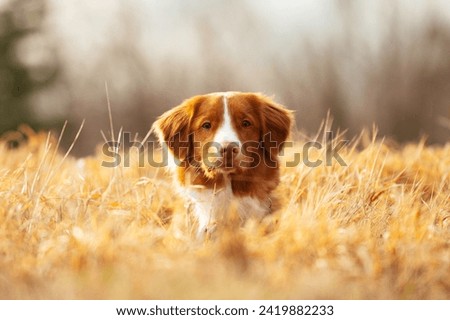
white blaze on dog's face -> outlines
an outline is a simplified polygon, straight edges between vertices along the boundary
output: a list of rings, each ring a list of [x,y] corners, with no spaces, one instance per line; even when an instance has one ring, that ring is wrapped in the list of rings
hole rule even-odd
[[[203,168],[206,173],[217,172],[238,172],[256,166],[265,157],[277,155],[282,143],[286,140],[291,123],[291,115],[289,111],[261,94],[248,93],[228,92],[197,96],[187,100],[181,105],[165,113],[155,122],[154,127],[162,143],[167,143],[169,149],[175,158]]]
[[[222,99],[223,103],[223,107],[222,124],[215,133],[213,140],[214,141],[222,145],[225,145],[232,142],[237,144],[240,148],[240,140],[233,126],[230,112],[230,108],[228,104],[228,97],[232,94],[224,94]]]
[[[223,113],[221,119],[222,120],[218,127],[214,131],[214,135],[211,141],[207,142],[209,146],[203,150],[203,159],[208,170],[215,169],[221,171],[236,171],[239,166],[239,163],[242,159],[242,154],[241,150],[242,146],[242,142],[238,136],[238,133],[236,129],[236,124],[231,114],[228,99],[234,93],[226,93],[222,94],[213,94],[221,97]]]

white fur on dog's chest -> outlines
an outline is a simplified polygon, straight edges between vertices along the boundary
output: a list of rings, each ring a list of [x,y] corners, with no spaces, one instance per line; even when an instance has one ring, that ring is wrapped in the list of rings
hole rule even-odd
[[[234,196],[229,182],[226,186],[218,190],[208,189],[195,186],[185,187],[180,188],[182,195],[188,199],[193,206],[194,214],[198,220],[199,228],[199,232],[203,232],[206,230],[217,221],[226,217],[232,207],[239,215],[244,220],[251,217],[261,218],[270,212],[271,208],[270,198],[266,201],[262,201],[257,198],[248,196]]]

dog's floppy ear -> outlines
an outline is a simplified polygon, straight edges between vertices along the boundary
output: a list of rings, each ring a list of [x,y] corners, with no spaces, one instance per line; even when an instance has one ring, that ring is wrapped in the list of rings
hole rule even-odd
[[[281,150],[291,131],[291,127],[293,122],[293,116],[292,112],[281,105],[276,103],[269,98],[262,95],[257,95],[260,106],[262,127],[261,134],[261,140],[264,148],[267,153],[270,154],[272,160],[274,160]]]
[[[184,101],[181,105],[177,106],[161,115],[153,124],[152,128],[157,135],[161,145],[167,144],[166,145],[176,158],[182,161],[186,160],[189,153],[190,143],[189,139],[191,117],[192,118],[195,110],[195,106],[201,98],[198,96]]]

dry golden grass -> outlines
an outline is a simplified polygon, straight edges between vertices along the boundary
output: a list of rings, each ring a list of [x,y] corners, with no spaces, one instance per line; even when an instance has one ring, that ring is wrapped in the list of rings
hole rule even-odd
[[[214,239],[201,243],[194,241],[192,221],[182,200],[175,194],[169,178],[162,171],[148,166],[110,169],[101,166],[102,154],[80,160],[54,153],[56,143],[45,134],[34,134],[25,146],[10,151],[3,142],[0,147],[0,298],[93,299],[223,299],[298,299],[399,298],[413,299],[450,298],[450,144],[433,148],[422,143],[399,146],[368,138],[365,134],[343,150],[342,155],[349,166],[340,166],[309,168],[302,164],[294,168],[284,168],[279,193],[283,195],[284,209],[260,222],[250,221],[240,228],[235,218],[218,230]]]

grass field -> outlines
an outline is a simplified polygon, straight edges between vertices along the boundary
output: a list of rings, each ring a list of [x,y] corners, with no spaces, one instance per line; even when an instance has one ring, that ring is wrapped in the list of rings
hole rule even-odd
[[[31,134],[27,143],[15,149],[8,149],[5,142],[0,144],[0,298],[21,299],[267,299],[450,299],[450,143],[443,146],[427,146],[421,142],[403,145],[372,138],[372,134],[362,134],[341,151],[346,167],[334,162],[332,166],[307,167],[302,163],[295,167],[282,169],[282,180],[278,192],[283,198],[283,209],[260,222],[249,221],[241,227],[231,211],[229,221],[217,231],[213,238],[203,242],[194,240],[195,224],[182,200],[177,196],[169,178],[163,170],[151,167],[107,168],[100,166],[104,157],[99,150],[95,156],[79,159],[56,152],[57,140],[44,133]]]

